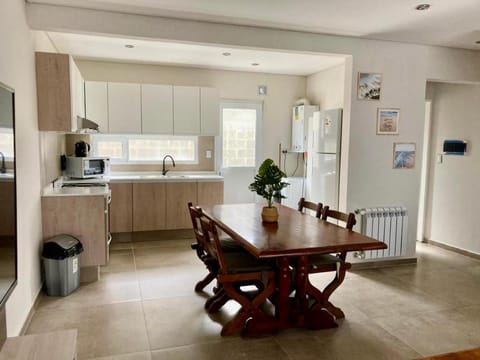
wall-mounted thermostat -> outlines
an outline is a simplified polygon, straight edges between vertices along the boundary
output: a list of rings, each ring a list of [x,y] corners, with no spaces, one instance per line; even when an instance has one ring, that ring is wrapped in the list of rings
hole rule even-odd
[[[444,140],[443,149],[445,155],[465,155],[467,148],[467,142],[463,140]]]

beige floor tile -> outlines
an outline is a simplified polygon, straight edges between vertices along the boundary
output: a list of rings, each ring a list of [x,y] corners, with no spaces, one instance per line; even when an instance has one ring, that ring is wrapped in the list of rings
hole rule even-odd
[[[132,249],[123,249],[121,250],[111,250],[110,253],[109,261],[108,265],[104,266],[100,268],[101,273],[126,272],[131,272],[135,271],[135,263]]]
[[[191,249],[190,246],[193,240],[191,239],[171,239],[169,240],[164,240],[142,241],[137,241],[132,243],[132,247],[135,249],[145,248],[160,247],[171,247],[176,248]]]
[[[226,305],[219,314],[209,316],[203,308],[205,300],[202,296],[192,296],[190,297],[166,298],[155,300],[144,301],[144,309],[151,349],[154,350],[179,346],[217,341],[220,339],[220,333],[222,326],[232,314],[228,312],[230,308]]]
[[[166,267],[141,270],[137,271],[140,286],[142,299],[146,300],[151,299],[166,297],[191,296],[195,294],[194,289],[196,283],[207,274],[205,267],[200,263],[196,266],[183,266],[179,269],[178,267]]]
[[[290,330],[279,334],[275,338],[283,350],[289,355],[289,359],[296,360],[313,360],[322,359],[349,360],[353,359],[358,360],[377,360],[408,359],[419,358],[419,354],[405,344],[389,334],[383,329],[372,322],[360,324],[346,321],[342,321],[338,328],[314,331],[306,330]]]
[[[137,276],[133,271],[129,273],[103,273],[100,280],[96,282],[81,285],[76,291],[66,297],[50,297],[42,294],[37,311],[60,309],[69,309],[91,307],[106,304],[140,300],[140,289]]]
[[[180,250],[176,248],[166,247],[155,247],[151,248],[144,248],[134,249],[135,262],[137,270],[148,269],[163,267],[177,267],[179,268],[183,266],[195,265],[199,263],[199,260],[196,256],[194,251],[188,248],[182,249]]]
[[[36,312],[28,329],[28,333],[38,333],[64,329],[78,328],[78,340],[77,349],[79,359],[87,359],[97,357],[144,351],[149,350],[149,347],[141,302],[113,304],[81,309],[55,310],[48,310]]]
[[[228,338],[221,341],[202,344],[197,344],[156,351],[152,351],[152,360],[171,360],[184,359],[207,360],[213,359],[218,360],[238,360],[242,359],[255,360],[275,360],[290,359],[273,338],[265,339],[252,339]]]
[[[142,302],[132,302],[130,303],[123,303],[100,306],[96,308],[96,325],[95,340],[96,344],[95,349],[95,356],[99,357],[144,351],[149,350],[149,346],[145,323],[143,316]]]
[[[133,242],[112,242],[109,247],[110,251],[123,250],[130,250],[133,248],[132,243]]]
[[[457,351],[478,347],[480,343],[480,306],[461,309],[460,310],[440,311],[430,312],[413,316],[404,315],[400,316],[393,316],[375,319],[375,322],[399,339],[424,356],[428,356]]]
[[[141,352],[137,353],[125,354],[113,356],[104,357],[92,359],[90,360],[152,360],[152,357],[150,351],[146,352]]]

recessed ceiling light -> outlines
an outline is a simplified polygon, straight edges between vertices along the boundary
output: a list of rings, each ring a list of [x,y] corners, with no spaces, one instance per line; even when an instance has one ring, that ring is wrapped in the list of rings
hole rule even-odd
[[[253,63],[250,65],[254,66],[258,66],[261,64],[257,63]]]
[[[431,5],[426,3],[424,4],[420,4],[415,7],[416,10],[422,11],[427,10],[429,9]]]
[[[135,47],[133,46],[135,45],[130,44],[126,44],[125,47],[130,49]]]
[[[225,56],[229,56],[232,54],[229,52],[223,52],[222,55]]]

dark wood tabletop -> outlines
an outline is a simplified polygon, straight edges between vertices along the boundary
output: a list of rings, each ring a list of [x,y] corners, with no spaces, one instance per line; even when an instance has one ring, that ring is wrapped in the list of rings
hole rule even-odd
[[[341,227],[310,215],[301,213],[293,209],[277,204],[279,215],[278,223],[262,223],[261,216],[263,205],[252,203],[248,204],[226,204],[203,208],[204,213],[213,220],[215,220],[227,234],[239,242],[250,252],[258,258],[270,258],[282,256],[296,256],[349,251],[384,249],[388,246],[377,240],[353,231],[349,231]]]

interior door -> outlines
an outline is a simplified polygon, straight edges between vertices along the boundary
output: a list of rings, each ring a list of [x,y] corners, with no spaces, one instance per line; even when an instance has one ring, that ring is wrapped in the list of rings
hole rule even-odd
[[[261,161],[261,136],[263,108],[262,103],[254,103],[230,101],[228,102],[221,102],[221,124],[220,135],[217,140],[217,150],[218,168],[220,173],[224,178],[224,201],[226,204],[231,203],[250,203],[255,201],[255,194],[248,189],[248,185],[252,182]]]

